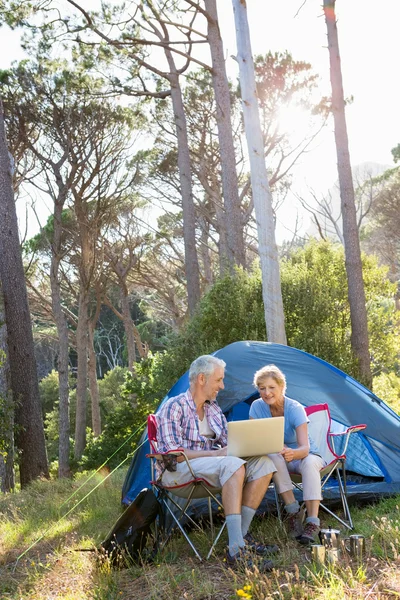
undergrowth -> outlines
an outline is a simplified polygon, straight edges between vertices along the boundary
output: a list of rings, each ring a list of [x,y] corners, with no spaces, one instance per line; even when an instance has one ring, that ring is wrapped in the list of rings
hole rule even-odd
[[[278,543],[280,551],[274,560],[275,568],[272,573],[262,574],[257,569],[235,572],[228,568],[224,560],[226,537],[222,537],[210,561],[199,563],[182,537],[175,536],[153,562],[131,563],[116,571],[108,560],[100,557],[96,550],[120,514],[120,491],[125,473],[121,470],[108,478],[87,497],[88,492],[101,482],[103,475],[97,474],[89,480],[89,474],[72,481],[37,481],[21,492],[0,497],[0,598],[6,600],[89,600],[168,600],[239,600],[295,599],[338,600],[349,598],[388,599],[400,599],[400,534],[399,497],[387,499],[373,505],[352,509],[356,532],[367,538],[366,555],[359,564],[344,551],[338,565],[316,565],[311,561],[311,552],[288,538],[282,525],[275,516],[255,518],[251,532],[260,539]],[[210,532],[207,528],[200,532],[190,534],[203,555],[207,553]],[[322,525],[336,527],[336,522],[322,514]]]

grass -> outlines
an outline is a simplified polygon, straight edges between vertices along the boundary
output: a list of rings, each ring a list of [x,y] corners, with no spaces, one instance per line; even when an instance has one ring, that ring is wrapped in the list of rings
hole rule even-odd
[[[358,564],[346,554],[342,556],[339,564],[318,566],[312,563],[309,550],[288,539],[284,529],[274,516],[254,520],[252,531],[257,538],[277,542],[282,550],[276,558],[274,571],[266,575],[254,570],[236,573],[226,568],[223,557],[226,538],[219,542],[215,555],[209,562],[199,563],[181,537],[174,538],[152,564],[131,564],[120,570],[113,569],[108,560],[100,560],[95,550],[120,514],[120,491],[125,473],[121,471],[112,476],[85,498],[88,492],[101,482],[102,476],[97,474],[83,488],[79,488],[88,476],[72,481],[37,481],[21,492],[0,497],[0,599],[21,600],[168,600],[238,600],[242,598],[250,600],[291,599],[342,600],[348,598],[376,600],[398,600],[400,596],[400,497],[383,500],[379,504],[352,509],[355,531],[367,537],[367,552],[363,564]],[[208,529],[193,535],[205,554],[209,535]],[[322,515],[322,526],[336,526],[336,522]]]

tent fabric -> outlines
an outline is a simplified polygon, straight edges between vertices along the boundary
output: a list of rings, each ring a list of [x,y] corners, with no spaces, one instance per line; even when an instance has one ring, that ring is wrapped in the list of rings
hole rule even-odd
[[[251,403],[258,395],[252,383],[255,371],[268,364],[275,364],[284,372],[287,382],[287,395],[305,406],[327,403],[330,409],[334,431],[342,431],[348,426],[365,423],[367,430],[351,435],[347,455],[347,469],[355,474],[356,485],[349,487],[349,493],[357,487],[357,494],[366,496],[370,493],[380,495],[400,492],[400,417],[368,389],[342,371],[319,358],[292,347],[266,342],[245,341],[233,343],[213,354],[226,362],[224,389],[218,395],[217,400],[228,420],[247,419]],[[149,446],[145,444],[134,456],[123,486],[122,497],[123,504],[129,504],[143,487],[147,486],[150,479],[150,465],[145,457]],[[187,372],[174,385],[162,402],[185,391],[189,384]]]

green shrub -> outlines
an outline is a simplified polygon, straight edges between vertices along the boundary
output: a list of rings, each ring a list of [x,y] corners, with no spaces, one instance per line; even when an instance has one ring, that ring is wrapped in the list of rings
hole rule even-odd
[[[108,467],[113,468],[126,458],[136,448],[146,423],[146,416],[155,409],[161,398],[154,395],[152,367],[153,359],[151,355],[148,359],[144,360],[136,366],[135,374],[130,373],[127,369],[116,368],[102,381],[102,402],[106,403],[109,409],[104,421],[102,434],[98,437],[89,439],[81,463],[82,469],[91,469],[96,468],[107,461]],[[120,384],[123,375],[126,382]]]
[[[350,340],[351,332],[350,310],[347,295],[347,282],[343,246],[327,242],[318,242],[314,240],[282,261],[281,269],[282,291],[284,303],[288,344],[320,357],[357,378],[359,374],[357,363],[352,353]],[[396,288],[387,278],[387,268],[379,267],[375,257],[362,255],[368,320],[370,348],[373,371],[378,372],[383,368],[391,370],[396,366],[400,347],[397,332],[398,313],[396,311],[394,299]]]
[[[400,415],[400,377],[393,372],[388,373],[383,373],[373,378],[373,389],[374,393],[391,407],[396,413]]]

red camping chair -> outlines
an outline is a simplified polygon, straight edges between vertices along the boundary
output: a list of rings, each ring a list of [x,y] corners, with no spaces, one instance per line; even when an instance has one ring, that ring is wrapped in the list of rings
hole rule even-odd
[[[345,463],[346,459],[346,453],[351,433],[352,434],[366,429],[366,425],[362,424],[349,427],[343,432],[335,433],[331,432],[331,418],[328,404],[320,404],[312,406],[306,407],[305,410],[309,420],[308,426],[310,437],[314,440],[327,464],[320,472],[322,493],[332,475],[336,477],[338,484],[344,516],[343,519],[334,513],[321,502],[320,507],[349,529],[353,529],[353,525],[350,511],[347,500],[346,477]],[[344,435],[344,440],[340,455],[337,454],[335,448],[335,439]],[[301,475],[297,474],[290,474],[294,484],[299,489],[301,489]]]
[[[207,499],[211,531],[212,544],[206,557],[208,561],[224,529],[226,523],[224,518],[223,523],[217,534],[214,527],[211,501],[214,500],[218,507],[223,511],[222,503],[216,496],[222,490],[214,487],[203,478],[197,477],[182,448],[164,453],[157,452],[157,431],[158,425],[156,415],[152,414],[148,416],[147,423],[148,438],[151,452],[147,456],[151,461],[151,474],[152,478],[151,485],[160,502],[162,510],[170,515],[197,557],[201,561],[202,557],[185,530],[184,523],[187,519],[197,530],[203,530],[187,512],[193,500],[203,498]],[[155,460],[160,460],[164,456],[172,456],[182,456],[186,462],[192,477],[187,483],[170,487],[163,486],[161,481],[155,479]],[[164,539],[159,543],[159,548],[163,549],[173,531],[168,532],[164,530],[163,535]],[[183,504],[179,504],[179,499],[183,499]]]

